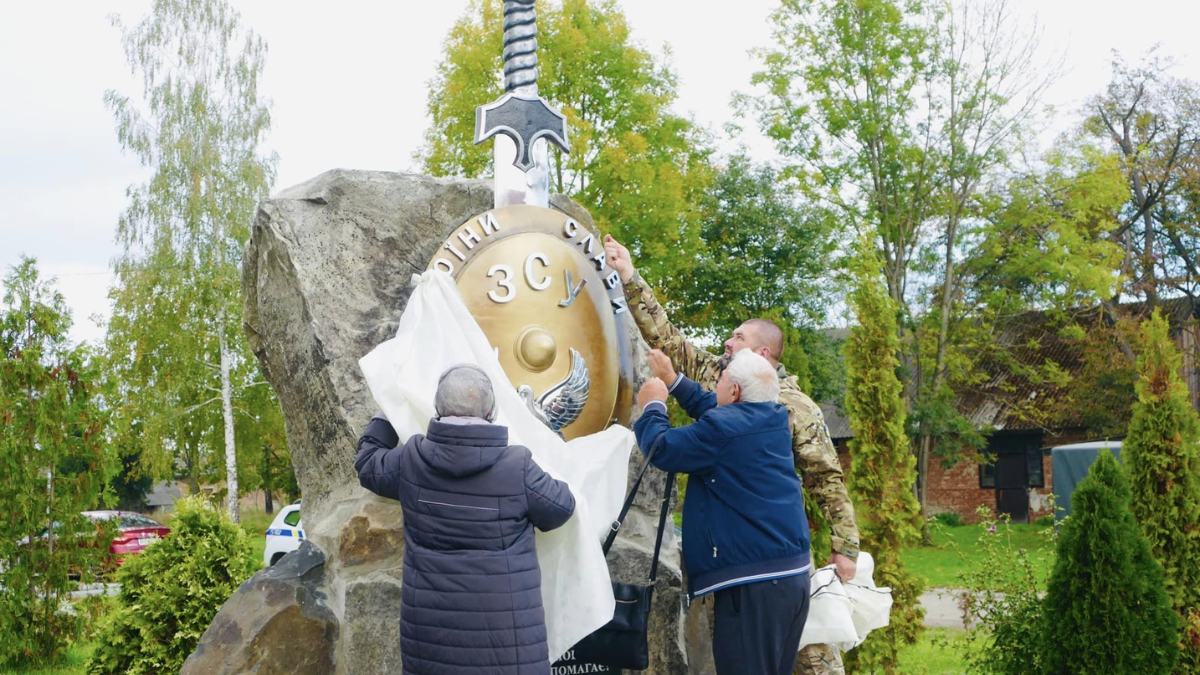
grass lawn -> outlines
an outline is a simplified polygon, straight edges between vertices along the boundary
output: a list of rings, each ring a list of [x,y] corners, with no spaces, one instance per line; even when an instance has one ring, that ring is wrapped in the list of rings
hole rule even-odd
[[[958,587],[963,584],[957,577],[958,573],[966,570],[967,566],[981,562],[985,554],[978,544],[978,540],[984,529],[982,525],[967,525],[952,527],[935,525],[933,531],[934,546],[930,547],[916,547],[903,550],[903,560],[909,570],[924,577],[930,587]],[[1012,547],[1025,549],[1039,574],[1044,574],[1049,568],[1053,548],[1042,527],[1023,524],[1012,524],[1005,534],[1005,526],[1001,525],[998,535],[1011,537]]]
[[[14,669],[0,668],[0,675],[84,675],[85,671],[84,666],[86,661],[91,655],[94,648],[91,644],[81,644],[77,643],[68,649],[64,660],[57,665],[31,669],[25,668]]]
[[[240,514],[240,526],[250,537],[256,560],[262,561],[265,548],[265,538],[267,529],[277,513],[278,509],[273,514],[268,514],[264,511],[243,509]]]
[[[960,646],[964,638],[964,631],[958,629],[936,628],[926,630],[917,644],[902,652],[899,665],[899,671],[908,675],[962,675],[966,672],[960,656]]]

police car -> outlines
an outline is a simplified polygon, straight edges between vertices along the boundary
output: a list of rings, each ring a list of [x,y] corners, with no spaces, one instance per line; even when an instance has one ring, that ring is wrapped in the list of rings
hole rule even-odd
[[[286,554],[298,548],[305,536],[302,526],[300,500],[293,504],[285,507],[279,511],[266,532],[266,544],[264,552],[264,565],[270,566],[275,564]]]

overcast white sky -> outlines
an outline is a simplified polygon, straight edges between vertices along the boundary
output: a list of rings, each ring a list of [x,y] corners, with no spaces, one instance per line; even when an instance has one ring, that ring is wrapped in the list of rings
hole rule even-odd
[[[121,152],[101,96],[108,87],[133,95],[141,90],[125,64],[118,31],[105,18],[115,12],[133,24],[149,10],[150,0],[61,0],[57,2],[7,2],[0,27],[0,271],[6,272],[22,254],[37,257],[45,275],[55,275],[75,315],[74,338],[96,340],[103,332],[87,317],[107,314],[108,263],[117,252],[112,237],[118,216],[125,205],[125,188],[146,176],[134,158]],[[340,0],[232,0],[246,24],[264,37],[270,48],[263,87],[274,102],[274,126],[267,143],[280,157],[277,191],[333,168],[413,171],[412,157],[425,130],[425,83],[431,78],[446,31],[467,6],[467,0]],[[1022,15],[1042,22],[1045,46],[1066,53],[1068,71],[1046,98],[1060,110],[1054,123],[1065,128],[1082,99],[1102,89],[1108,81],[1111,50],[1118,49],[1131,61],[1157,43],[1180,63],[1173,74],[1200,81],[1200,57],[1195,46],[1200,6],[1195,0],[1016,0]],[[680,83],[678,110],[717,130],[731,118],[730,93],[745,88],[756,66],[746,51],[769,42],[767,16],[779,0],[621,0],[636,40],[656,54],[669,44]]]

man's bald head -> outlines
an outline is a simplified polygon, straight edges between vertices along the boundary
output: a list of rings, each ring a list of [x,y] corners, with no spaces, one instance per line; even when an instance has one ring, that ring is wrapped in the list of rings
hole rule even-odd
[[[771,361],[772,365],[778,365],[783,353],[784,345],[784,337],[781,328],[774,322],[766,319],[756,318],[744,322],[743,327],[748,328],[753,335],[748,337],[755,345],[755,353],[761,353],[760,349],[765,348],[768,352],[763,355]]]

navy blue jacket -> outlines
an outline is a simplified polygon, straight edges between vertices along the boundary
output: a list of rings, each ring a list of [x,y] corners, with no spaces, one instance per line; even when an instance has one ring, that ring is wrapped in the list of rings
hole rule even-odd
[[[399,448],[396,432],[386,419],[375,418],[360,439],[355,465],[362,486],[383,497],[399,500],[403,508],[405,540],[401,617],[401,653],[405,675],[452,675],[460,673],[507,675],[550,675],[550,666],[533,527],[549,531],[567,522],[576,505],[567,485],[550,477],[535,463],[528,448],[508,445],[507,427],[487,423],[457,424],[432,419],[427,435],[415,435]]]
[[[689,474],[683,510],[683,554],[688,573],[689,593],[693,598],[735,585],[806,573],[811,567],[810,540],[799,479],[795,472],[788,412],[784,406],[770,402],[716,405],[716,396],[681,375],[673,395],[695,422],[672,430],[664,405],[649,405],[634,426],[640,450],[647,455],[653,452],[651,463],[662,470]]]

